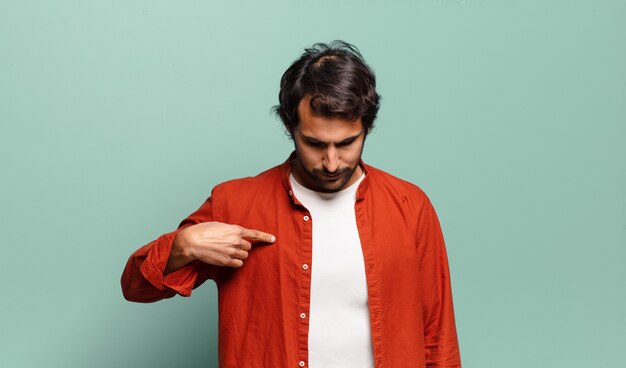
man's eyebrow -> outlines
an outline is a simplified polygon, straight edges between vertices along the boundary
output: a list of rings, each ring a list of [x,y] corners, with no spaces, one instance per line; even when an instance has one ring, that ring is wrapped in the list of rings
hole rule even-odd
[[[346,138],[336,144],[347,143],[348,143],[357,139],[361,134],[361,132],[356,135]],[[323,142],[316,138],[308,136],[304,134],[300,133],[303,138],[304,139],[308,141],[317,143],[317,142],[326,144],[326,142]]]
[[[348,143],[353,141],[357,139],[361,134],[360,132],[359,134],[351,137],[349,137],[345,139],[338,143]]]
[[[313,142],[322,142],[317,139],[313,137],[308,136],[301,133],[300,133],[305,140]]]

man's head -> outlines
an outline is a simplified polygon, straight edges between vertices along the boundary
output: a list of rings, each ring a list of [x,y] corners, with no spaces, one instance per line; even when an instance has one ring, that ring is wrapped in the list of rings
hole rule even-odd
[[[328,44],[318,43],[309,48],[286,70],[281,79],[279,97],[279,105],[274,107],[274,111],[279,115],[287,130],[292,135],[298,124],[298,108],[301,102],[306,96],[310,96],[310,107],[315,114],[328,117],[340,117],[350,120],[354,120],[360,117],[367,135],[372,129],[379,107],[380,96],[376,92],[375,75],[355,46],[342,41],[334,41]]]
[[[371,131],[379,106],[380,97],[375,91],[375,76],[355,47],[342,41],[335,41],[329,44],[317,44],[306,50],[288,69],[282,77],[279,104],[273,108],[281,118],[288,132],[294,141],[297,157],[292,172],[299,182],[310,189],[323,192],[334,192],[345,188],[355,182],[362,173],[359,163],[366,135]]]

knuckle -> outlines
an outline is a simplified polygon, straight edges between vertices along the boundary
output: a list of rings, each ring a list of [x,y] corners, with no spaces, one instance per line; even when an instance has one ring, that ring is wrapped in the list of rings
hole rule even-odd
[[[226,256],[222,256],[224,257],[221,257],[221,262],[219,263],[223,266],[227,266],[230,265],[231,261],[231,257]]]

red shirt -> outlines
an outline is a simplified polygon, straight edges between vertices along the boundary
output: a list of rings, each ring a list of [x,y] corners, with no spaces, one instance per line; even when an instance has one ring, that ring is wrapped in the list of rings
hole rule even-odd
[[[131,254],[122,277],[122,288],[126,299],[139,302],[152,302],[178,294],[190,297],[193,288],[212,278],[217,284],[219,312],[219,367],[248,367],[295,368],[308,366],[308,318],[300,318],[309,314],[312,264],[312,221],[308,212],[294,196],[288,179],[293,155],[286,162],[256,176],[228,181],[215,187],[211,195],[200,208],[184,220],[176,231],[165,234]],[[450,368],[461,367],[454,316],[447,258],[444,241],[436,214],[426,194],[416,186],[361,162],[366,175],[358,187],[355,205],[356,220],[364,257],[375,368],[433,367]],[[242,268],[219,267],[195,261],[167,275],[163,275],[174,236],[184,227],[206,221],[219,221],[264,231],[276,235],[276,241],[271,245],[254,245]]]

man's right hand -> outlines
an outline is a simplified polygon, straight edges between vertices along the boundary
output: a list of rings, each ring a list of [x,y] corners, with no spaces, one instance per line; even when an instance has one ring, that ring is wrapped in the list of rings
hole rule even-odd
[[[275,239],[273,235],[261,231],[219,222],[204,222],[187,227],[180,231],[174,239],[165,272],[167,274],[176,270],[196,259],[212,265],[232,267],[237,268],[242,266],[252,246],[252,242],[274,243]]]

